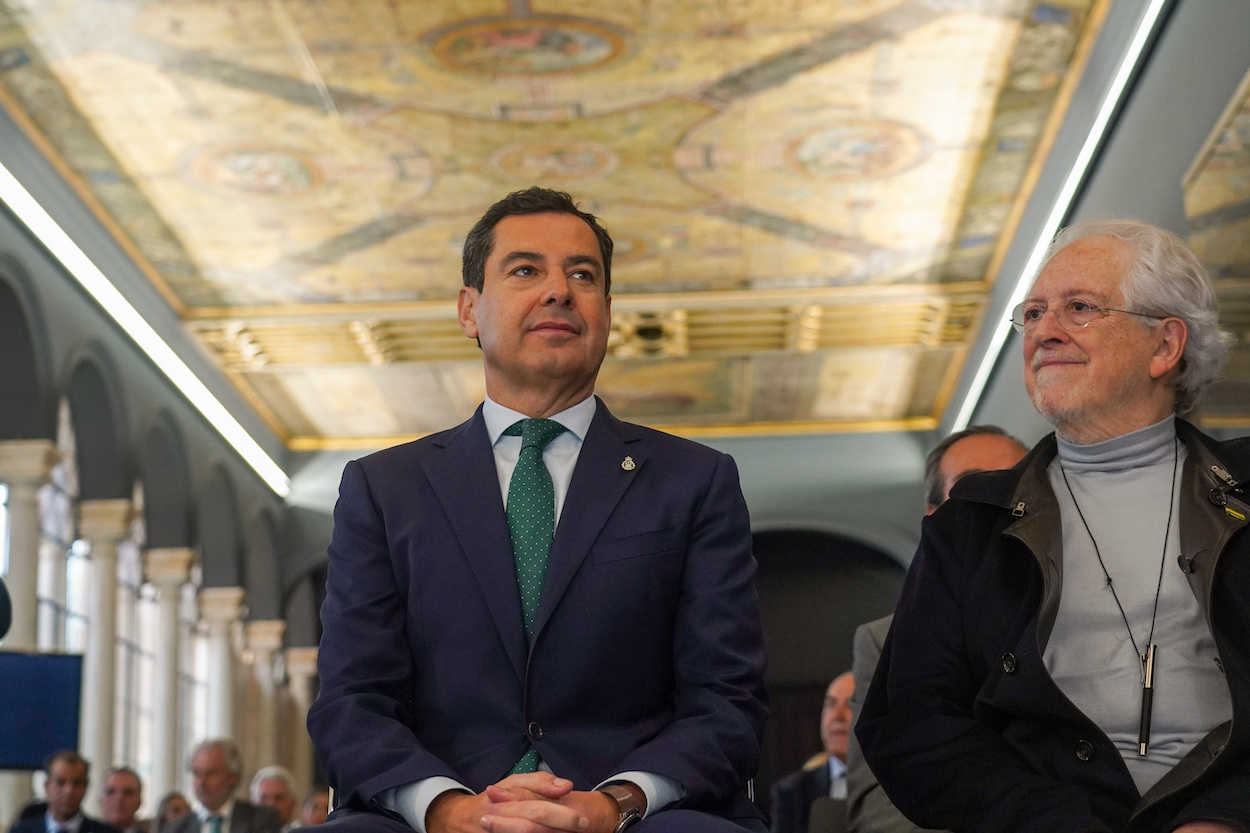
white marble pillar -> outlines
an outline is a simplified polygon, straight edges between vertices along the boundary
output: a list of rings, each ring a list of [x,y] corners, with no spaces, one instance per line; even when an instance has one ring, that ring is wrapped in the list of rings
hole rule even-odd
[[[8,486],[7,504],[9,524],[8,570],[5,581],[12,600],[13,618],[10,630],[0,647],[6,650],[32,650],[36,648],[38,615],[37,602],[39,523],[38,490],[48,482],[53,468],[59,461],[60,455],[54,443],[47,440],[14,440],[0,442],[0,480]],[[30,774],[23,772],[2,772],[0,776],[0,820],[14,819],[20,808],[32,795]]]
[[[259,695],[258,707],[255,715],[257,727],[255,752],[256,756],[255,766],[260,767],[275,763],[277,723],[276,719],[275,656],[281,650],[286,624],[284,620],[257,620],[246,623],[247,646],[254,659],[254,672]]]
[[[117,578],[117,544],[127,535],[131,514],[131,502],[124,499],[82,501],[79,506],[78,535],[90,543],[92,573],[90,590],[88,643],[84,660],[84,690],[93,693],[83,701],[80,747],[88,761],[115,761],[114,728],[116,697],[118,583]]]
[[[293,707],[288,730],[293,741],[290,768],[296,780],[300,794],[306,794],[312,787],[314,752],[307,728],[307,715],[315,696],[314,681],[317,671],[317,661],[318,647],[289,647],[285,652],[286,670],[289,683],[288,687]]]
[[[208,691],[208,738],[231,738],[235,737],[234,631],[246,613],[246,593],[242,587],[215,587],[202,589],[199,594],[200,617],[208,623],[209,636]]]
[[[60,461],[60,455],[55,445],[49,440],[16,440],[0,442],[0,480],[8,486],[9,544],[8,574],[5,579],[13,604],[13,619],[11,628],[3,643],[3,647],[10,650],[29,650],[36,648],[38,615],[37,606],[39,533],[40,522],[38,500],[38,490],[49,481],[53,467]]]
[[[181,630],[179,619],[181,588],[189,579],[191,567],[195,560],[194,550],[187,548],[153,548],[145,551],[145,579],[158,587],[158,637],[155,661],[155,682],[152,741],[152,757],[153,771],[148,788],[153,796],[161,796],[178,787],[181,768],[178,758],[179,689]]]

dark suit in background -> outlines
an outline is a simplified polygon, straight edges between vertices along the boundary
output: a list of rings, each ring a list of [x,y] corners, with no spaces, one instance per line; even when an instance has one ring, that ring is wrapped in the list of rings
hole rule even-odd
[[[772,833],[808,833],[809,817],[813,803],[820,798],[827,798],[831,790],[831,778],[828,762],[822,762],[819,766],[791,773],[775,782],[771,791]]]
[[[273,808],[253,804],[244,800],[235,800],[234,804],[229,816],[230,825],[229,833],[280,833],[282,825],[280,815]],[[194,812],[181,819],[169,828],[169,833],[201,833],[201,820],[198,814]]]
[[[48,829],[46,821],[46,803],[43,812],[36,813],[23,811],[10,828],[9,833],[47,833]],[[122,833],[118,828],[105,822],[84,816],[77,833]]]

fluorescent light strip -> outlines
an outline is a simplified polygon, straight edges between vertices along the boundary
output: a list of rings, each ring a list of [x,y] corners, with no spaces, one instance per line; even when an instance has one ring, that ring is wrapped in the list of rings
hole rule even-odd
[[[1029,258],[1018,276],[1006,308],[1010,310],[1022,301],[1051,241],[1068,211],[1113,115],[1120,103],[1126,87],[1167,0],[1151,0],[1128,47],[1087,136],[1039,233]],[[1009,333],[1009,328],[1000,324],[993,327],[991,338],[951,428],[952,433],[967,427]]]
[[[191,403],[279,496],[286,497],[290,491],[289,478],[125,298],[101,271],[0,162],[0,198],[65,268],[122,328]]]

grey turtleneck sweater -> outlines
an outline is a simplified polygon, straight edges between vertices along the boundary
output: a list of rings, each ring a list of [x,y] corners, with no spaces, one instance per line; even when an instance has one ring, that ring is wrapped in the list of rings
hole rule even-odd
[[[1047,473],[1061,510],[1063,542],[1062,587],[1057,619],[1044,651],[1045,666],[1066,696],[1101,728],[1120,751],[1139,791],[1144,793],[1188,752],[1210,729],[1232,716],[1231,696],[1218,663],[1215,643],[1176,559],[1180,552],[1179,507],[1173,512],[1168,529],[1169,508],[1176,506],[1187,451],[1177,440],[1173,416],[1156,424],[1097,444],[1079,445],[1058,439],[1059,452]],[[1092,533],[1139,650],[1146,651],[1162,560],[1163,576],[1153,636],[1156,652],[1152,726],[1147,757],[1138,757],[1138,738],[1142,691],[1142,667],[1091,540]]]

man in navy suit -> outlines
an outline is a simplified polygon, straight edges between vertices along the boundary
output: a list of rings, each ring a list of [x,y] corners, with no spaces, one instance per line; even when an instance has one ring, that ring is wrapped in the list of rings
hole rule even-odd
[[[119,829],[107,823],[87,817],[81,812],[81,805],[89,783],[89,763],[72,750],[64,750],[55,753],[45,761],[45,790],[47,797],[46,809],[41,813],[23,813],[10,829],[10,833],[122,833]]]
[[[607,833],[636,825],[635,833],[766,830],[743,788],[756,769],[767,708],[763,681],[764,655],[747,512],[732,459],[711,449],[615,419],[592,392],[609,336],[611,239],[598,221],[561,192],[533,188],[510,195],[489,209],[465,240],[460,326],[483,350],[487,400],[469,421],[453,429],[347,464],[335,513],[319,659],[321,693],[309,716],[309,728],[340,806],[327,823],[352,831],[538,833],[561,830]],[[537,506],[555,514],[545,532],[527,532],[508,518]],[[545,491],[515,485],[538,468],[547,473]],[[555,421],[554,439],[532,440],[529,426],[551,427],[541,419]],[[536,539],[543,546],[537,571],[529,554]]]

